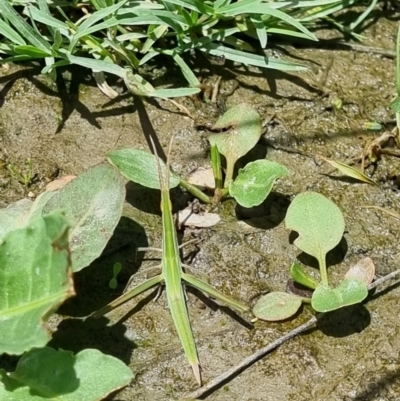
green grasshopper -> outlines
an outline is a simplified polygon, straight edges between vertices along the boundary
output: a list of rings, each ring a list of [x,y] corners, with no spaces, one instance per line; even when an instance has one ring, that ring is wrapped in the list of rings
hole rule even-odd
[[[193,370],[194,376],[201,387],[201,378],[200,367],[195,343],[189,319],[183,286],[183,282],[225,303],[231,307],[241,312],[248,311],[249,307],[242,303],[226,296],[208,284],[190,274],[184,272],[183,267],[187,267],[180,260],[179,246],[172,213],[172,207],[169,194],[170,164],[170,155],[173,138],[171,138],[167,160],[166,171],[166,176],[163,178],[161,166],[153,141],[152,142],[153,150],[157,160],[159,179],[161,191],[161,205],[163,232],[161,253],[162,252],[161,274],[149,279],[138,285],[104,307],[94,313],[93,317],[99,317],[132,298],[157,285],[164,283],[169,307],[173,321],[181,343],[189,363]]]

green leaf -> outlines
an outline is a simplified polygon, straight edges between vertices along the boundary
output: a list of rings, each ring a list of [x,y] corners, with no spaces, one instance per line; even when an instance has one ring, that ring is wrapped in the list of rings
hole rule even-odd
[[[24,355],[18,363],[16,371],[9,373],[0,368],[0,376],[4,386],[0,386],[0,400],[5,401],[39,401],[44,400],[75,401],[79,400],[90,401],[96,401],[104,398],[110,393],[127,385],[134,376],[128,367],[121,361],[114,357],[106,355],[95,349],[85,349],[74,356],[71,351],[57,350],[46,347],[39,349],[35,349]]]
[[[73,288],[68,247],[68,224],[61,212],[57,211],[36,219],[25,227],[11,231],[4,236],[0,245],[0,320],[1,324],[0,341],[0,353],[20,354],[34,347],[43,347],[49,339],[49,334],[43,324],[51,312],[56,309],[59,304],[73,294]]]
[[[34,46],[30,45],[21,45],[19,46],[15,46],[14,49],[15,53],[22,55],[26,55],[32,58],[43,58],[47,57],[51,55],[51,53],[45,52],[38,48]]]
[[[302,303],[302,298],[295,295],[284,292],[271,292],[266,295],[261,297],[254,306],[252,311],[255,316],[259,319],[269,321],[279,321],[284,320],[294,315],[299,309]]]
[[[5,208],[0,210],[0,241],[9,232],[18,228],[21,228],[24,224],[23,215],[31,209],[33,202],[29,199],[21,199]]]
[[[240,169],[237,178],[229,185],[229,194],[242,206],[248,208],[261,204],[266,198],[270,192],[276,180],[277,179],[288,174],[290,172],[283,166],[274,162],[266,160],[259,160],[249,163],[242,169]]]
[[[213,127],[213,130],[224,130],[224,132],[213,134],[208,137],[211,146],[217,146],[219,152],[225,156],[227,162],[226,183],[230,184],[233,174],[234,165],[238,159],[250,151],[257,143],[261,136],[262,130],[261,120],[259,114],[248,104],[244,103],[233,107],[226,112],[216,123]]]
[[[265,48],[267,44],[267,34],[264,23],[261,16],[256,14],[255,14],[250,17],[250,19],[254,25],[257,34],[258,40],[259,38],[261,48]]]
[[[127,0],[123,0],[111,6],[104,8],[93,13],[86,19],[85,19],[79,27],[77,33],[79,32],[80,36],[85,36],[87,33],[87,29],[89,28],[97,22],[112,15],[127,2]]]
[[[327,162],[335,168],[339,170],[339,171],[347,176],[363,182],[377,186],[378,184],[360,171],[344,163],[338,162],[325,158],[321,156],[321,158]]]
[[[0,210],[0,241],[5,234],[13,230],[23,227],[34,219],[38,217],[42,216],[42,211],[44,206],[47,202],[54,194],[56,192],[46,191],[36,198],[34,202],[26,198],[18,201],[10,205],[6,208]]]
[[[390,104],[390,105],[392,109],[395,113],[400,113],[400,96],[397,96]],[[400,76],[400,73],[399,74]]]
[[[190,86],[195,87],[200,86],[200,83],[196,76],[187,64],[178,53],[174,53],[173,56],[174,61],[177,63]]]
[[[318,281],[313,277],[305,272],[303,268],[300,264],[295,262],[296,263],[293,263],[290,269],[290,273],[293,279],[293,280],[302,285],[309,288],[314,289],[319,285]]]
[[[288,208],[285,221],[287,228],[298,232],[299,236],[294,242],[297,247],[303,251],[315,257],[319,262],[325,258],[326,253],[338,245],[343,235],[345,226],[343,216],[339,208],[331,201],[319,193],[311,192],[306,192],[296,196]]]
[[[309,39],[316,41],[318,40],[313,33],[312,33],[306,28],[296,19],[285,13],[272,7],[268,4],[263,3],[254,7],[249,7],[246,12],[250,12],[256,14],[260,14],[264,16],[266,15],[270,15],[283,21],[295,27],[300,31],[307,35]],[[241,14],[244,11],[238,10],[232,12],[228,12],[228,15],[232,16]]]
[[[112,151],[107,154],[107,157],[110,163],[117,167],[126,178],[143,186],[155,189],[160,189],[160,185],[156,157],[152,154],[138,149],[130,148],[123,149]],[[170,188],[173,188],[179,185],[180,179],[173,174],[170,174]],[[166,174],[166,167],[164,162],[159,158],[160,162],[162,174],[164,178]]]
[[[117,170],[108,164],[101,164],[90,168],[59,190],[47,203],[44,209],[45,213],[53,210],[60,209],[64,210],[67,218],[72,226],[69,236],[73,271],[77,272],[87,266],[101,254],[113,233],[116,226],[120,219],[125,195],[125,188],[123,180]]]
[[[67,24],[52,16],[48,10],[46,12],[35,7],[31,6],[28,9],[30,13],[31,16],[35,21],[40,22],[50,27],[59,29],[65,34],[67,34],[69,28]]]
[[[277,59],[272,57],[264,56],[230,48],[224,45],[215,43],[206,43],[198,48],[204,52],[219,57],[225,57],[226,59],[241,63],[245,65],[251,65],[263,68],[269,68],[284,71],[306,71],[308,68],[304,65],[281,59]]]
[[[362,302],[368,296],[368,290],[366,284],[354,279],[344,279],[336,289],[325,285],[321,285],[317,287],[313,294],[311,302],[312,307],[318,312],[329,312],[340,308]]]
[[[200,88],[176,88],[172,89],[158,89],[151,93],[150,97],[169,98],[180,97],[191,96],[196,94],[200,92]]]
[[[29,25],[17,12],[11,5],[9,1],[5,0],[0,0],[0,10],[2,14],[15,28],[19,32],[20,36],[30,42],[30,44],[36,47],[44,52],[48,52],[48,54],[51,54],[51,48],[50,44]]]
[[[73,56],[72,54],[64,52],[63,56],[72,64],[80,65],[84,67],[89,68],[93,70],[102,71],[106,73],[110,73],[123,78],[125,73],[123,68],[116,64],[112,62],[104,60],[97,60],[89,58]]]
[[[15,44],[22,45],[26,44],[23,38],[10,26],[7,23],[0,19],[0,34],[1,34]]]

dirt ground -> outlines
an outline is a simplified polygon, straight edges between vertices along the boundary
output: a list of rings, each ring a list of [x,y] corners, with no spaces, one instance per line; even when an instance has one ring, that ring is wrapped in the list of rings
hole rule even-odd
[[[265,123],[265,134],[253,152],[241,161],[242,165],[251,158],[267,158],[285,165],[291,174],[278,181],[273,192],[261,206],[247,210],[228,200],[219,208],[223,221],[210,229],[188,229],[180,234],[184,239],[201,238],[201,243],[184,251],[185,259],[221,291],[252,304],[260,294],[285,288],[291,263],[298,257],[306,264],[315,268],[314,261],[303,256],[291,243],[283,222],[286,210],[295,195],[308,190],[319,192],[336,202],[343,212],[347,230],[340,245],[328,255],[329,275],[333,282],[338,282],[350,266],[367,255],[376,263],[377,277],[397,269],[400,263],[399,221],[387,214],[360,206],[374,205],[400,212],[399,159],[387,156],[366,171],[380,185],[376,187],[342,177],[316,156],[320,155],[345,163],[360,155],[366,142],[382,134],[364,130],[363,124],[372,121],[382,122],[387,130],[394,128],[394,116],[388,105],[395,95],[395,66],[393,57],[335,47],[327,40],[339,34],[322,30],[317,36],[328,38],[316,47],[278,45],[267,54],[300,61],[310,67],[310,73],[287,73],[249,68],[227,63],[224,67],[205,63],[199,72],[210,84],[223,75],[221,92],[228,108],[244,101],[253,105]],[[41,78],[35,65],[23,70],[12,65],[0,69],[0,143],[2,160],[0,202],[2,207],[27,195],[30,190],[37,195],[54,176],[78,174],[90,166],[104,161],[106,152],[114,148],[133,147],[148,149],[148,135],[154,131],[165,148],[172,133],[176,136],[172,159],[173,168],[185,176],[197,166],[208,166],[206,131],[197,126],[214,122],[220,110],[191,99],[180,100],[197,117],[195,122],[165,101],[140,102],[127,97],[111,103],[93,84],[82,69],[74,70],[64,89]],[[75,351],[90,347],[118,357],[130,366],[137,376],[130,386],[107,399],[115,401],[160,401],[177,399],[196,389],[196,384],[174,329],[164,294],[154,303],[155,293],[146,294],[137,301],[127,303],[100,320],[76,320],[68,318],[88,315],[114,298],[122,291],[130,275],[157,263],[142,259],[134,261],[135,246],[161,245],[161,229],[157,192],[128,183],[128,195],[123,217],[114,237],[103,256],[75,276],[77,296],[61,307],[58,327],[49,345]],[[394,285],[386,289],[380,289],[363,304],[329,314],[313,329],[284,345],[206,397],[211,401],[396,401],[400,393],[400,336],[399,287]],[[307,306],[292,320],[282,323],[259,322],[250,325],[251,316],[228,313],[197,293],[188,291],[188,305],[205,383],[278,337],[309,319],[313,312]],[[397,19],[379,19],[365,31],[364,45],[394,51],[398,24]],[[10,163],[23,172],[27,158],[32,159],[37,181],[27,190],[4,167]],[[115,292],[108,287],[115,261],[121,262],[124,268]],[[177,190],[171,192],[175,209],[184,207],[191,198]],[[339,98],[344,106],[337,110],[331,104]],[[159,83],[170,82],[168,76]],[[73,81],[80,76],[80,85]]]

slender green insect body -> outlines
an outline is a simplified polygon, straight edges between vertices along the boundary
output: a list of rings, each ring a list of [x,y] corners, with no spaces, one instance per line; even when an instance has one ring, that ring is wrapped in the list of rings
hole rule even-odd
[[[176,231],[172,213],[172,206],[169,193],[169,165],[170,155],[168,153],[166,175],[164,182],[163,181],[160,164],[158,162],[158,167],[161,192],[161,206],[163,230],[162,251],[162,274],[164,278],[168,303],[173,321],[183,348],[189,362],[193,370],[197,382],[201,385],[201,379],[200,370],[196,347],[190,323],[182,285],[182,268]],[[171,138],[169,149],[170,154],[173,138]]]
[[[92,314],[93,317],[99,317],[103,315],[132,298],[137,296],[149,289],[164,282],[166,291],[167,299],[173,321],[181,343],[189,363],[191,366],[197,381],[201,386],[201,378],[200,367],[195,343],[190,323],[183,287],[184,282],[197,289],[204,292],[235,309],[242,312],[248,311],[250,309],[247,305],[240,302],[225,295],[208,284],[190,274],[183,272],[183,265],[180,259],[179,246],[172,213],[172,207],[170,199],[170,187],[169,180],[170,168],[169,164],[172,141],[171,139],[167,161],[166,175],[163,177],[160,161],[158,157],[154,143],[152,142],[153,149],[156,156],[161,194],[161,204],[163,236],[162,239],[162,253],[161,274],[147,280],[131,289],[104,307]]]

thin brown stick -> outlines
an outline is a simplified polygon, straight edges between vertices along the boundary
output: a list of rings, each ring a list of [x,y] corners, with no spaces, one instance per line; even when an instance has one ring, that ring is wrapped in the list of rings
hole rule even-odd
[[[242,371],[253,364],[266,355],[277,348],[285,342],[294,337],[305,331],[317,322],[317,316],[313,316],[312,318],[307,321],[307,322],[274,341],[267,346],[259,350],[250,356],[244,359],[237,365],[229,369],[211,381],[206,385],[193,392],[184,398],[193,398],[195,399],[201,396],[220,384],[225,381],[232,376]]]
[[[224,382],[234,375],[238,374],[280,346],[287,341],[306,331],[317,322],[319,318],[326,314],[324,313],[319,313],[311,318],[305,323],[299,326],[258,351],[242,360],[239,364],[229,369],[211,381],[206,385],[200,388],[183,398],[182,401],[186,399],[194,399],[199,398]],[[400,274],[400,269],[399,269],[375,281],[368,286],[369,290],[374,288],[394,278]]]
[[[379,285],[383,284],[383,283],[392,279],[400,275],[400,269],[397,270],[391,273],[376,280],[368,286],[368,290],[370,290],[377,287]]]

